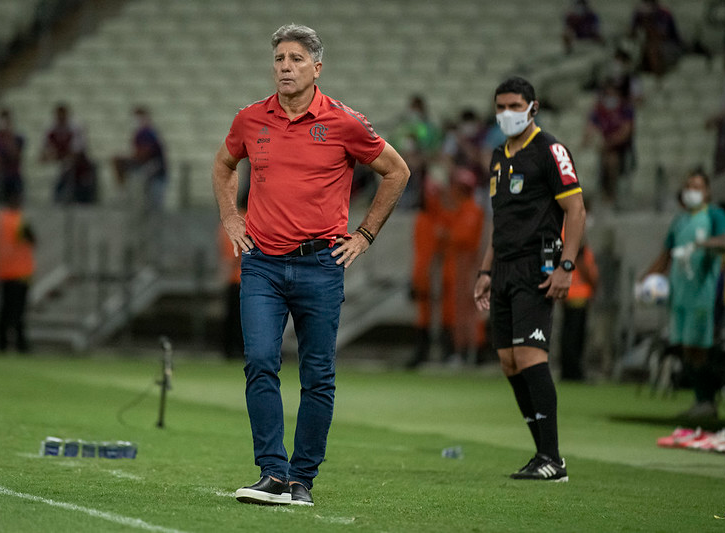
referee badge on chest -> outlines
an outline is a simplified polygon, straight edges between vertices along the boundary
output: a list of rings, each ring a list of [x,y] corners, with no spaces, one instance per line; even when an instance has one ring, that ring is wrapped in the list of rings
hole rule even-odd
[[[522,191],[524,183],[524,174],[511,174],[510,176],[509,189],[511,194],[518,194]]]

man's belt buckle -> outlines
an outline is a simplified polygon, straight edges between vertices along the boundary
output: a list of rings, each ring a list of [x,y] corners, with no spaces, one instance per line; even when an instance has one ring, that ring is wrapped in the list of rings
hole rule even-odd
[[[306,242],[300,243],[299,248],[299,256],[303,256],[311,254],[315,252],[315,242],[313,241],[308,241]]]

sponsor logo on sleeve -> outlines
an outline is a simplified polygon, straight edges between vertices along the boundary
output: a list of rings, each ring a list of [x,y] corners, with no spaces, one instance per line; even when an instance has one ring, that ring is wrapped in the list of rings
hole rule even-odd
[[[568,185],[579,182],[575,172],[573,163],[566,148],[561,143],[555,143],[550,146],[550,149],[555,158],[560,177],[563,185]]]

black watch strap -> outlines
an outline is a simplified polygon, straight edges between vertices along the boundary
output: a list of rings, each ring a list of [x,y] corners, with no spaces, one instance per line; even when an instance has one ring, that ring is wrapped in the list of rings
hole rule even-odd
[[[565,272],[571,272],[575,270],[575,265],[572,261],[568,260],[565,260],[560,263],[560,265]]]

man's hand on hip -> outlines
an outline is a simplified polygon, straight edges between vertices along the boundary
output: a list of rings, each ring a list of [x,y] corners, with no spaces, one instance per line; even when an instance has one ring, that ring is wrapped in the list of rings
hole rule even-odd
[[[362,235],[360,233],[354,232],[349,239],[338,238],[335,243],[341,245],[331,253],[332,257],[339,257],[336,262],[338,264],[344,264],[344,268],[348,268],[358,256],[366,252],[370,245],[366,238]]]

